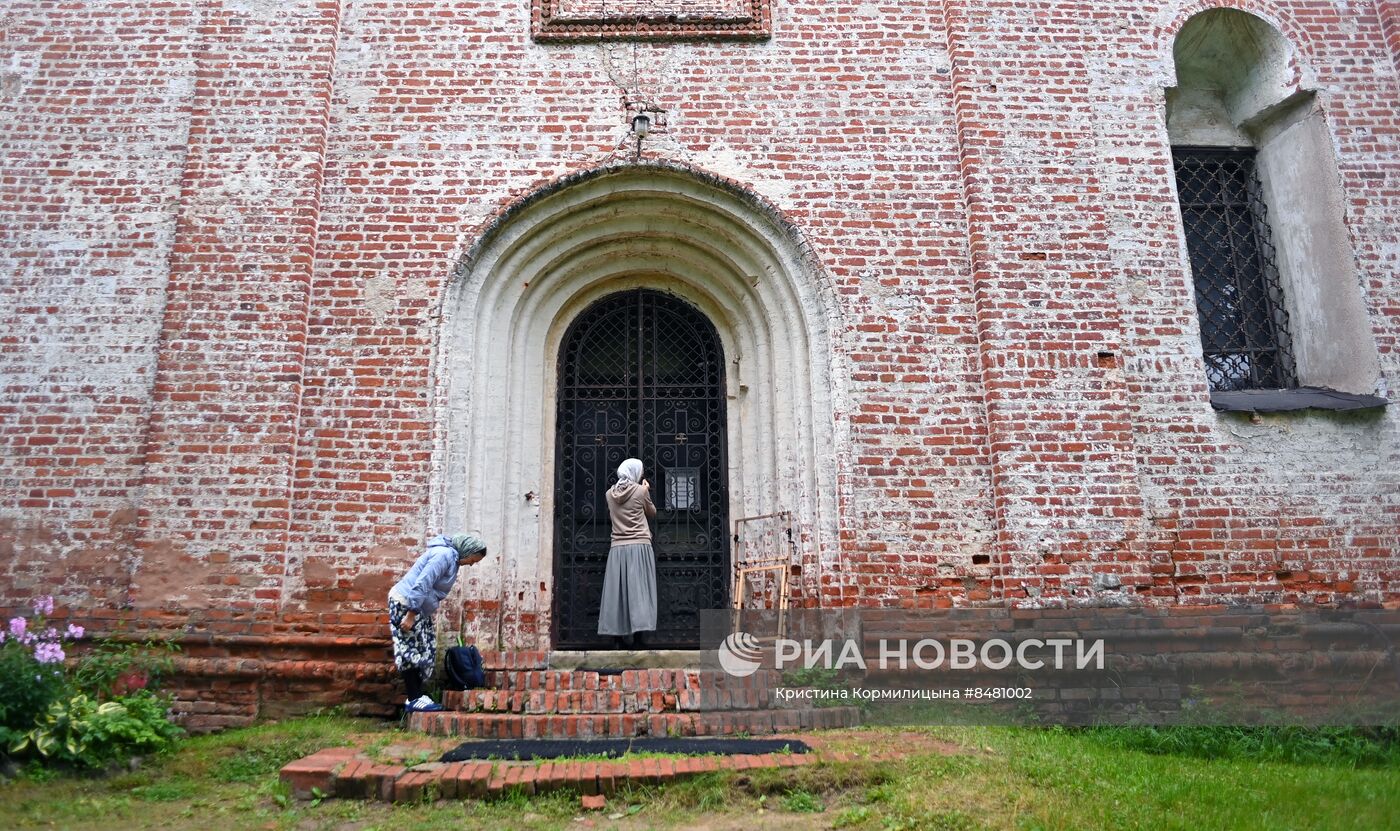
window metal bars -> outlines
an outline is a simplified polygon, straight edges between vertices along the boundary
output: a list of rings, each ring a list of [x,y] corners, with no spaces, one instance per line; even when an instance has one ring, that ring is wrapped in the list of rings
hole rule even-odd
[[[1295,387],[1297,382],[1291,347],[1291,333],[1261,188],[1255,169],[1254,149],[1173,147],[1174,165],[1191,266],[1208,380],[1213,391]]]

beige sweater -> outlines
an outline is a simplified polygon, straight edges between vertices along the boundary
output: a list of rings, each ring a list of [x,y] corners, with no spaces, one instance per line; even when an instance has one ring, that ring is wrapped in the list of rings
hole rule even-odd
[[[650,497],[649,485],[629,484],[622,488],[612,487],[605,493],[612,526],[611,545],[651,543],[651,534],[646,519],[656,515],[656,509]]]

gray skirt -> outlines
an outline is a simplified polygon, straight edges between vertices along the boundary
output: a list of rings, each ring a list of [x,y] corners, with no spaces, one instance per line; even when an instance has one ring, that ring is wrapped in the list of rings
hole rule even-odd
[[[598,628],[599,635],[612,636],[627,636],[639,631],[652,631],[656,629],[657,614],[655,560],[653,548],[650,543],[617,544],[610,549],[605,571]]]

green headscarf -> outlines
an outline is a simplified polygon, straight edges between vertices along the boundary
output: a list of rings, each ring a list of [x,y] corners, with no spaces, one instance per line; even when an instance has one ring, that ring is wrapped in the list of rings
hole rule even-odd
[[[485,543],[476,532],[468,532],[451,536],[448,541],[456,550],[460,558],[465,558],[474,554],[485,551],[487,547]]]

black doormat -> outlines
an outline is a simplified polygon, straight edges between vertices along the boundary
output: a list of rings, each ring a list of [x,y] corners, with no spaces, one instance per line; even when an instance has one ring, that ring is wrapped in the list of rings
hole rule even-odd
[[[637,738],[633,739],[584,739],[492,740],[470,741],[442,755],[440,762],[493,759],[522,761],[590,756],[604,756],[616,758],[630,752],[666,753],[692,755],[711,754],[727,755],[789,752],[802,755],[811,749],[803,741],[790,739],[686,738]]]

